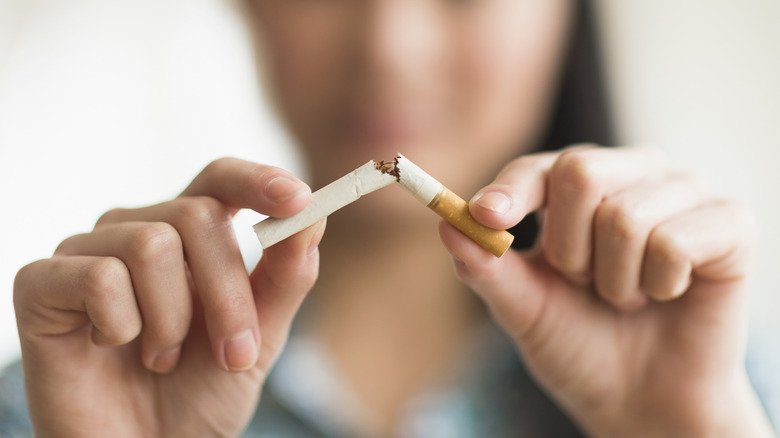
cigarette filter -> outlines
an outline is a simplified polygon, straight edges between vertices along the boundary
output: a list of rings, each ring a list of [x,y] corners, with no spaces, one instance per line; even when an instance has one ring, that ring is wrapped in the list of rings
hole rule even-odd
[[[444,219],[485,249],[497,257],[502,256],[511,245],[514,236],[506,231],[493,229],[485,226],[476,221],[470,214],[468,203],[406,158],[399,154],[395,165],[400,185]]]
[[[369,162],[313,193],[309,205],[295,215],[285,218],[267,218],[253,226],[263,248],[267,248],[314,224],[339,209],[355,201],[364,195],[396,182],[396,178],[385,171],[380,170],[380,166],[373,161]]]

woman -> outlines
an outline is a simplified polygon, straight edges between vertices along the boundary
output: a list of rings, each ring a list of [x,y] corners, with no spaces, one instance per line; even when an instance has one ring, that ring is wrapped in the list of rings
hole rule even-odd
[[[230,159],[216,161],[197,176],[179,198],[159,205],[106,212],[91,233],[65,239],[52,258],[28,265],[16,276],[15,299],[31,419],[39,436],[236,436],[250,424],[248,433],[289,436],[519,436],[653,436],[773,436],[744,368],[745,287],[753,246],[753,227],[743,208],[715,197],[689,176],[673,172],[651,150],[580,147],[513,158],[536,150],[551,122],[550,142],[582,122],[599,111],[571,114],[573,70],[587,19],[587,3],[562,0],[511,1],[357,0],[256,0],[249,5],[270,63],[269,77],[281,112],[306,154],[314,186],[321,186],[369,159],[387,159],[401,151],[460,194],[475,193],[470,209],[476,220],[495,228],[510,228],[534,210],[541,214],[540,236],[534,249],[494,258],[445,223],[432,232],[432,215],[399,190],[385,190],[333,215],[324,239],[324,221],[267,250],[257,267],[247,276],[230,227],[230,217],[238,208],[250,208],[272,216],[290,216],[308,204],[310,188],[281,169]],[[316,280],[290,346],[271,379],[266,378],[285,345],[292,320]],[[518,350],[523,361],[505,356],[503,342]],[[492,317],[508,336],[504,342],[488,322]],[[534,387],[524,373],[526,369],[543,390]],[[267,390],[255,411],[262,386]]]

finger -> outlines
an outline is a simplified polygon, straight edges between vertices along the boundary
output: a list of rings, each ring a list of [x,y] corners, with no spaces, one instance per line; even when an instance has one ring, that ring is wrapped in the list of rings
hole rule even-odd
[[[620,148],[612,149],[581,146],[568,149],[561,153],[547,153],[522,157],[514,161],[502,171],[491,185],[479,191],[472,201],[471,213],[479,222],[495,228],[507,228],[515,224],[528,213],[544,206],[546,210],[541,233],[541,242],[549,263],[556,269],[572,279],[589,280],[593,247],[593,220],[596,209],[603,198],[657,173],[663,163],[654,151],[643,148]]]
[[[627,311],[636,310],[646,303],[646,297],[640,288],[642,267],[647,241],[651,231],[656,225],[669,219],[706,201],[707,195],[703,184],[687,175],[672,175],[660,181],[649,181],[641,183],[607,197],[597,209],[594,224],[595,235],[594,246],[594,285],[600,296],[618,308]]]
[[[319,262],[319,253],[317,247],[325,231],[326,220],[324,219],[305,230],[265,250],[264,254],[258,265],[251,275],[251,281],[257,303],[262,342],[259,364],[261,368],[267,370],[275,360],[286,341],[292,321],[307,293],[313,285],[317,277]]]
[[[251,368],[256,361],[259,342],[259,331],[254,301],[248,277],[232,226],[231,213],[221,202],[212,197],[181,197],[169,202],[145,208],[125,210],[113,215],[110,219],[132,222],[152,221],[169,223],[176,229],[181,238],[185,258],[198,296],[203,306],[205,319],[215,361],[221,368],[232,371],[241,371]]]
[[[171,225],[161,222],[128,222],[99,228],[89,234],[73,236],[62,243],[55,254],[70,255],[111,256],[122,260],[128,268],[137,300],[143,319],[142,342],[142,362],[150,370],[163,373],[172,370],[178,361],[182,343],[187,335],[192,317],[192,298],[190,293],[179,234]]]
[[[217,199],[227,207],[232,216],[239,208],[249,208],[269,216],[284,217],[292,215],[300,211],[308,204],[311,192],[309,187],[287,171],[271,166],[267,166],[233,158],[222,158],[211,163],[198,175],[184,191],[180,197],[196,197],[205,196]],[[105,213],[98,222],[97,226],[123,221],[129,209],[118,208]]]
[[[185,256],[197,294],[202,304],[213,355],[218,366],[226,370],[239,371],[251,368],[257,360],[260,337],[254,300],[246,271],[236,241],[230,219],[236,209],[246,207],[273,216],[283,216],[295,213],[305,206],[309,198],[310,189],[278,190],[277,183],[287,187],[288,172],[235,159],[221,159],[209,165],[185,191],[183,196],[171,202],[141,209],[125,210],[119,209],[108,213],[99,221],[98,226],[119,221],[158,221],[171,223],[181,235]]]
[[[96,345],[122,345],[130,342],[138,336],[142,327],[141,315],[136,302],[129,271],[121,260],[111,257],[78,256],[74,257],[56,257],[32,263],[18,272],[14,287],[14,302],[21,335],[45,337],[73,334],[82,328],[92,325],[91,338]]]
[[[561,154],[549,172],[547,208],[541,239],[549,264],[572,279],[589,280],[592,265],[593,243],[593,223],[595,211],[604,198],[652,176],[658,173],[662,167],[660,159],[654,151],[643,148],[626,148],[610,149],[595,148],[568,151]]]
[[[500,325],[506,329],[515,340],[519,342],[531,328],[541,313],[544,306],[544,295],[537,292],[548,288],[534,282],[538,276],[532,273],[532,269],[546,269],[542,266],[534,267],[523,254],[510,250],[500,258],[496,258],[447,223],[442,221],[439,228],[442,241],[453,256],[458,277],[483,298],[491,313]]]
[[[307,185],[285,170],[275,167],[262,165],[234,158],[222,158],[211,163],[195,178],[181,196],[208,196],[219,200],[231,209],[249,208],[267,215],[277,217],[285,217],[295,214],[308,204],[311,191]]]
[[[688,289],[692,277],[709,281],[724,282],[741,281],[748,275],[754,249],[754,224],[750,215],[744,207],[729,201],[714,201],[695,208],[662,223],[653,229],[648,240],[642,276],[642,286],[648,295],[658,300],[669,300],[680,296]]]
[[[491,184],[478,191],[470,201],[470,212],[479,222],[496,229],[506,229],[513,226],[529,213],[539,210],[547,204],[548,180],[549,173],[563,152],[557,151],[539,153],[522,156],[512,161],[502,169]],[[581,145],[568,148],[567,152],[590,150],[598,147],[589,145]]]
[[[514,160],[501,170],[493,182],[476,193],[470,200],[470,212],[477,221],[489,227],[496,229],[508,229],[520,222],[529,213],[535,211],[544,205],[546,200],[546,187],[547,175],[559,153],[543,153],[523,156]]]

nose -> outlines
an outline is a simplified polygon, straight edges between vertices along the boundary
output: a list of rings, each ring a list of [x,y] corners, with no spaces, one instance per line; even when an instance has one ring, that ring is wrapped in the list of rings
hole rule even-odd
[[[407,78],[429,72],[442,60],[443,34],[441,13],[436,10],[437,0],[366,0],[364,17],[362,29],[361,62],[372,74],[380,77]]]

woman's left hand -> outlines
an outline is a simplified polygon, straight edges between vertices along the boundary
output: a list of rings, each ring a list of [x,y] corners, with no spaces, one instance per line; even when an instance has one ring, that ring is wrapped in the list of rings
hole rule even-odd
[[[577,147],[560,152],[523,156],[507,165],[492,184],[480,190],[470,203],[471,214],[484,225],[500,229],[510,228],[532,211],[540,212],[541,232],[535,249],[527,252],[511,251],[497,259],[444,222],[440,229],[443,240],[453,255],[459,276],[485,300],[494,317],[513,338],[535,377],[585,430],[595,436],[774,436],[744,371],[746,283],[754,251],[754,225],[743,206],[716,197],[691,176],[671,171],[654,151],[646,149]]]

